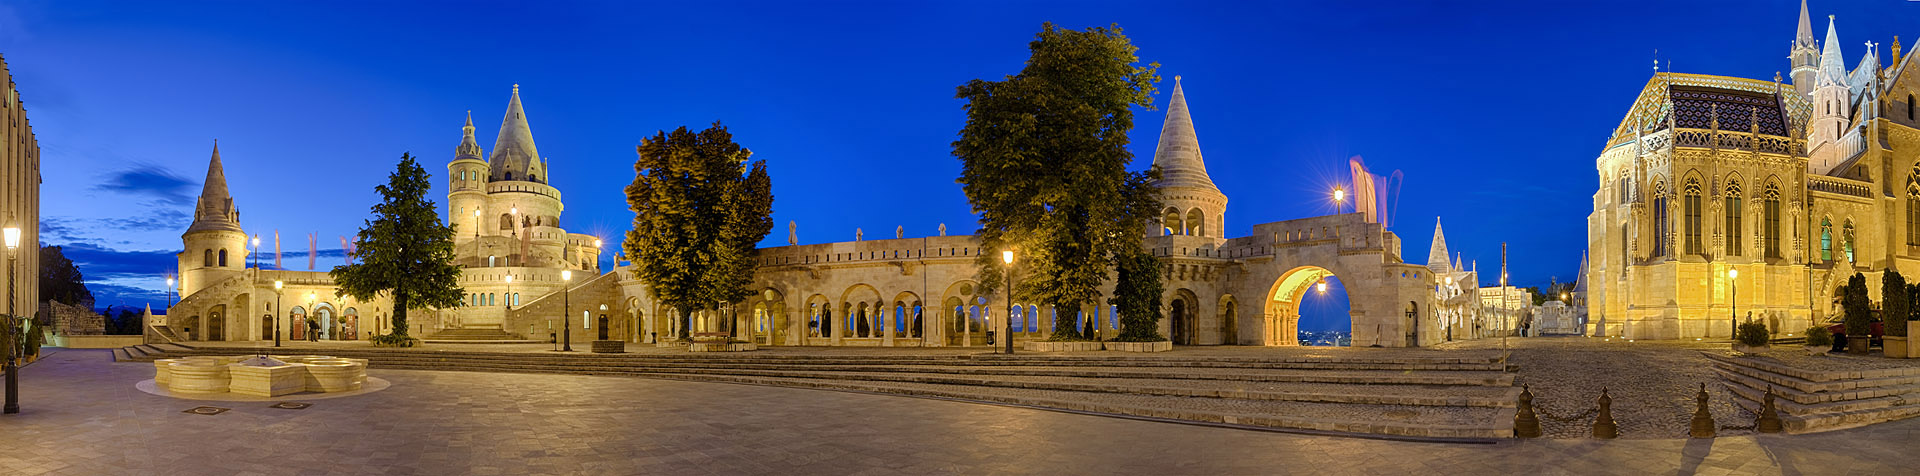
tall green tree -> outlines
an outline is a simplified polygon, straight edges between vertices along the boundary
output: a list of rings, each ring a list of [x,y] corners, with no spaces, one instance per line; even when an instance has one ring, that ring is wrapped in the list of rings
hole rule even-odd
[[[1856,273],[1849,278],[1847,283],[1843,289],[1842,300],[1842,306],[1844,313],[1844,328],[1849,339],[1849,351],[1853,351],[1853,338],[1866,339],[1871,323],[1870,299],[1864,275]],[[1867,345],[1861,344],[1859,348],[1864,350]]]
[[[952,152],[963,164],[959,181],[981,223],[978,238],[984,250],[1016,250],[1022,277],[1015,293],[1063,309],[1077,309],[1095,299],[1117,252],[1138,246],[1146,218],[1128,216],[1129,210],[1158,208],[1126,202],[1155,200],[1154,193],[1129,193],[1129,183],[1150,184],[1146,172],[1127,172],[1126,167],[1134,158],[1127,148],[1135,106],[1151,109],[1158,64],[1139,65],[1135,47],[1117,26],[1076,31],[1046,23],[1030,45],[1030,56],[1020,73],[999,81],[973,80],[958,88],[957,97],[967,100],[967,119]],[[999,290],[1003,269],[998,253],[979,253],[981,289]],[[1055,338],[1077,338],[1080,332],[1073,319],[1057,319],[1053,331]]]
[[[358,262],[333,268],[329,273],[338,285],[337,292],[361,300],[370,300],[384,294],[393,298],[393,331],[389,340],[404,340],[408,334],[408,310],[412,308],[443,308],[463,305],[464,291],[458,283],[460,268],[454,264],[453,228],[440,219],[435,201],[426,198],[432,184],[429,176],[409,154],[403,154],[387,184],[375,187],[383,199],[371,208],[373,216],[358,232],[355,243]]]
[[[1121,331],[1118,341],[1133,342],[1154,342],[1167,340],[1159,334],[1158,322],[1162,317],[1162,304],[1163,287],[1160,278],[1163,269],[1160,260],[1140,248],[1122,254],[1116,258],[1117,281],[1113,296],[1107,301],[1118,309]]]
[[[63,249],[59,246],[41,246],[40,254],[39,292],[41,299],[91,309],[95,302],[95,298],[85,286],[83,275],[72,261],[64,256]]]
[[[1890,268],[1883,273],[1882,295],[1882,317],[1887,335],[1900,336],[1906,336],[1905,321],[1910,312],[1911,299],[1908,295],[1909,289],[1903,276],[1896,270]]]
[[[623,247],[638,265],[635,273],[645,282],[654,298],[678,311],[680,339],[689,338],[692,312],[738,301],[752,293],[750,285],[755,264],[756,244],[773,229],[771,182],[763,160],[750,162],[752,151],[736,143],[727,129],[719,123],[696,133],[684,127],[647,138],[637,147],[636,180],[625,189],[630,207],[635,213],[633,229],[629,231]]]

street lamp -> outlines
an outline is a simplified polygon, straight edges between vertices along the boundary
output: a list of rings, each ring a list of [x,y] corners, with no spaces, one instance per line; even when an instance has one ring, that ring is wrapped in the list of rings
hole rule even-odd
[[[1325,294],[1327,290],[1327,283],[1323,277],[1316,285],[1316,291],[1320,294]]]
[[[168,287],[168,297],[167,306],[169,310],[173,302],[173,296],[176,288],[174,286],[175,278],[170,275],[165,279]]]
[[[570,281],[572,273],[571,270],[562,270],[561,275],[563,282],[563,331],[562,335],[563,343],[563,351],[571,352],[570,341]]]
[[[1007,293],[1006,298],[1007,312],[1003,319],[1005,322],[1005,329],[1006,353],[1010,355],[1014,353],[1013,345],[1012,324],[1012,310],[1013,302],[1011,292],[1011,266],[1014,261],[1014,252],[1011,250],[1003,250],[1002,255],[1003,262],[1007,268],[1005,272],[1006,288]]]
[[[475,223],[475,233],[476,245],[480,235],[482,210],[480,208],[476,207],[474,211]]]
[[[274,336],[275,347],[281,347],[281,332],[279,323],[282,319],[280,315],[284,313],[283,304],[284,298],[283,294],[284,282],[280,280],[274,280],[274,287],[276,294],[276,299],[275,314],[273,320],[273,327],[272,331]]]
[[[8,260],[8,286],[7,315],[4,322],[9,335],[21,335],[20,327],[14,314],[14,294],[16,278],[14,266],[21,237],[21,230],[16,223],[9,221],[0,234],[4,236],[4,245]],[[5,351],[5,400],[3,413],[8,414],[19,414],[17,374],[19,370],[15,350],[19,346],[9,340],[8,347]]]
[[[251,244],[253,249],[251,253],[254,263],[254,267],[257,271],[259,269],[258,258],[259,260],[258,251],[260,240],[257,234],[251,240]]]
[[[504,277],[504,280],[507,286],[507,292],[505,293],[506,309],[510,311],[513,304],[513,300],[511,290],[511,284],[513,281],[513,276],[509,274]]]
[[[1339,213],[1342,209],[1345,193],[1344,188],[1335,188],[1332,193],[1334,201],[1336,202],[1336,213]]]
[[[1738,273],[1737,269],[1729,269],[1728,274],[1730,289],[1730,332],[1729,337],[1731,341],[1734,337],[1737,326],[1737,279]]]

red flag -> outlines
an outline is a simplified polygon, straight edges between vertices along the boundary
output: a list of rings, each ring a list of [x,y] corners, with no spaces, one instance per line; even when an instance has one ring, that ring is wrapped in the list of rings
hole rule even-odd
[[[344,236],[340,236],[339,238],[343,251],[345,254],[345,260],[346,264],[351,265],[353,261],[354,254],[351,245]]]
[[[309,271],[315,270],[317,257],[317,233],[310,233],[309,236],[310,249],[309,254]]]
[[[274,232],[274,245],[275,249],[274,256],[274,264],[277,269],[285,269],[282,265],[281,247],[280,236],[276,229]]]

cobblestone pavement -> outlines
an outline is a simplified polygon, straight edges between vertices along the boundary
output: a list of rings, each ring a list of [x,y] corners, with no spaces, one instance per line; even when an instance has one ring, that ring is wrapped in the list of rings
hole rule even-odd
[[[1709,408],[1721,435],[1749,435],[1756,415],[1734,404],[1721,378],[1700,351],[1726,351],[1730,344],[1724,341],[1628,341],[1574,336],[1566,337],[1510,338],[1507,343],[1512,352],[1509,362],[1518,367],[1515,385],[1528,385],[1535,396],[1536,411],[1541,415],[1543,433],[1549,438],[1585,438],[1590,436],[1597,399],[1604,387],[1612,398],[1612,412],[1622,438],[1686,438],[1696,405],[1695,396],[1704,382],[1709,396]],[[1499,338],[1450,343],[1446,349],[1501,348]]]
[[[1483,445],[1403,442],[1263,432],[1073,414],[1015,407],[828,391],[616,377],[389,370],[374,373],[394,383],[390,390],[348,398],[317,400],[306,410],[279,410],[260,403],[217,403],[228,412],[209,416],[181,412],[204,403],[141,393],[132,384],[151,375],[148,363],[111,363],[106,351],[65,350],[22,370],[22,413],[0,417],[0,474],[300,474],[1230,474],[1898,474],[1919,464],[1920,419],[1812,435],[1727,437],[1715,440],[1532,440]]]
[[[1473,358],[1493,356],[1498,352],[1479,352],[1443,351],[1419,348],[1282,347],[1228,346],[1176,346],[1173,351],[1150,353],[1107,351],[1043,353],[1018,350],[1017,355],[1152,358],[1309,358],[1330,356],[1396,358],[1401,356],[1432,358]],[[903,355],[912,356],[939,356],[995,354],[998,348],[980,346],[970,347],[837,347],[815,346],[765,346],[750,355],[875,356]],[[475,352],[552,353],[553,343],[470,344],[431,343],[418,348],[392,350],[437,350]],[[296,350],[320,352],[342,348],[377,351],[390,349],[373,347],[368,341],[283,341],[284,349],[274,352],[286,354]],[[658,347],[654,344],[626,343],[626,352],[632,354],[693,354],[682,347]],[[273,341],[224,341],[220,342],[186,342],[190,345],[229,348],[254,347],[273,347]],[[588,347],[576,343],[575,352],[585,354]]]

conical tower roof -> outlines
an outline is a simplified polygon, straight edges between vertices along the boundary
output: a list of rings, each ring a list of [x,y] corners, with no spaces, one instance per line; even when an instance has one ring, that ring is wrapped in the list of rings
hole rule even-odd
[[[1427,263],[1428,268],[1436,273],[1448,273],[1453,271],[1454,266],[1449,263],[1449,254],[1445,242],[1440,220],[1436,217],[1436,224],[1431,245],[1429,259]]]
[[[217,143],[214,146],[202,192],[197,200],[193,222],[188,231],[218,230],[241,231],[237,219],[237,210],[233,207]]]
[[[1153,163],[1161,168],[1163,174],[1159,185],[1164,188],[1181,187],[1208,190],[1216,194],[1220,193],[1207,173],[1179,76],[1177,76],[1170,103],[1155,154]]]
[[[1834,24],[1833,16],[1830,15],[1828,28],[1819,64],[1820,72],[1818,83],[1822,85],[1833,84],[1843,85],[1847,84],[1847,76],[1840,44]]]
[[[507,111],[504,117],[493,151],[493,155],[489,159],[491,181],[511,180],[545,182],[545,178],[531,131],[518,94],[518,85],[515,83]]]
[[[463,128],[463,138],[456,150],[456,159],[471,159],[480,160],[484,155],[482,149],[477,145],[477,141],[474,134],[475,128],[472,121],[471,111],[468,111],[465,125]]]
[[[1802,0],[1800,7],[1800,12],[1796,36],[1796,46],[1813,46],[1815,39],[1811,28],[1809,15],[1806,0]]]

